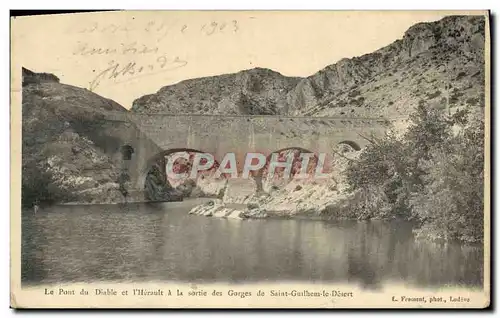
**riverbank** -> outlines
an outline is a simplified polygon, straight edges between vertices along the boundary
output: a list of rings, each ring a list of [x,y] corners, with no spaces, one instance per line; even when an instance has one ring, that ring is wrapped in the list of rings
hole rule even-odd
[[[209,217],[227,218],[244,220],[247,219],[291,219],[300,220],[323,221],[330,221],[334,219],[331,215],[325,213],[326,209],[317,210],[313,209],[303,210],[268,210],[253,204],[228,204],[219,199],[208,199],[208,201],[202,204],[197,205],[190,210],[187,214]],[[335,220],[358,220],[354,217],[350,217],[347,213],[347,215],[335,218]]]

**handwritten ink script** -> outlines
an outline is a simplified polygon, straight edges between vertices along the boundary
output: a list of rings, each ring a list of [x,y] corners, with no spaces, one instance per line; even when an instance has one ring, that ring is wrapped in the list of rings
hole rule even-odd
[[[93,46],[87,42],[78,41],[75,50],[73,51],[73,55],[82,56],[92,56],[115,55],[138,55],[155,54],[159,53],[159,46],[148,46],[144,44],[138,44],[136,41],[127,43],[122,43],[115,47],[111,46],[104,47],[102,46]]]
[[[75,25],[69,28],[68,32],[84,35],[89,37],[76,42],[72,54],[78,57],[110,57],[109,65],[105,70],[93,71],[97,74],[90,84],[89,89],[94,90],[105,82],[122,83],[139,77],[152,75],[181,68],[187,65],[187,61],[177,56],[171,57],[162,52],[162,40],[168,36],[189,35],[198,35],[209,36],[217,34],[235,34],[241,31],[239,21],[234,19],[201,21],[197,23],[183,23],[176,20],[143,20],[132,18],[133,19],[122,23],[108,23],[100,21],[85,25]],[[102,41],[97,45],[93,43],[93,35],[100,36],[114,36],[135,39],[117,44],[102,45]],[[151,62],[138,62],[139,56],[150,57]],[[120,57],[125,56],[133,59],[124,63]],[[149,40],[147,44],[141,42],[140,37],[147,37]]]
[[[156,41],[160,41],[170,34],[180,34],[185,35],[194,33],[209,36],[216,34],[234,34],[240,31],[240,26],[238,20],[218,21],[213,21],[203,22],[195,25],[191,24],[180,23],[175,21],[164,21],[151,20],[143,22],[131,21],[125,24],[120,24],[96,22],[83,27],[73,27],[70,32],[89,34],[111,34],[135,32],[144,32],[158,36]]]
[[[161,54],[155,61],[148,63],[137,63],[135,60],[127,63],[122,63],[112,60],[108,63],[109,66],[105,69],[99,72],[90,84],[89,89],[91,91],[95,90],[103,81],[112,81],[115,83],[121,83],[135,79],[139,77],[155,75],[160,73],[174,70],[186,66],[188,62],[177,57],[171,58]]]

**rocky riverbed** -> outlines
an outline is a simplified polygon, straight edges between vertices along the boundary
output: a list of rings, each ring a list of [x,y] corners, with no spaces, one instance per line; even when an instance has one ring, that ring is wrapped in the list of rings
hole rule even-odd
[[[219,189],[225,186],[224,195],[221,199],[219,198],[197,206],[190,210],[189,214],[216,217],[245,219],[250,218],[289,217],[321,218],[324,211],[342,203],[349,195],[346,191],[346,183],[343,176],[343,172],[346,168],[349,161],[359,156],[359,152],[343,150],[346,152],[334,154],[332,164],[333,170],[323,179],[290,179],[287,183],[283,180],[268,181],[264,182],[264,192],[256,193],[255,183],[252,179],[246,180],[237,179],[211,184],[207,180],[197,185],[203,189]]]

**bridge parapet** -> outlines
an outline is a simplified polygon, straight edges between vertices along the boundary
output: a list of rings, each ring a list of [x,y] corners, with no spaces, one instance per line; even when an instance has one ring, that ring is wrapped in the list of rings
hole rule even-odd
[[[337,117],[262,116],[258,115],[249,116],[233,115],[229,116],[192,114],[188,115],[156,114],[139,114],[127,112],[106,112],[105,119],[113,121],[125,121],[132,122],[147,136],[161,148],[165,150],[171,148],[199,148],[203,150],[218,153],[233,149],[235,151],[270,151],[278,147],[292,146],[311,147],[318,148],[318,144],[325,144],[323,148],[332,146],[330,144],[348,139],[363,144],[363,140],[358,134],[371,135],[369,134],[381,135],[395,123],[407,121],[407,118],[399,118]]]
[[[144,146],[140,143],[136,143],[133,159],[129,168],[137,189],[143,188],[143,178],[153,158],[164,151],[175,149],[190,149],[212,153],[218,162],[229,152],[235,153],[237,160],[241,162],[248,152],[258,152],[268,155],[281,149],[293,147],[301,148],[317,153],[326,153],[331,154],[334,148],[340,143],[354,144],[358,148],[364,147],[369,141],[362,136],[383,136],[390,126],[408,119],[400,118],[334,117],[255,116],[188,115],[156,114],[139,114],[128,112],[103,112],[104,120],[126,122],[135,124],[143,136],[136,139],[147,138],[157,146]]]

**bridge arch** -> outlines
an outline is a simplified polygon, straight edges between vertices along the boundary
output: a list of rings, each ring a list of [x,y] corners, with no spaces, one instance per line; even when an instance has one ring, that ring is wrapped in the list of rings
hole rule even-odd
[[[287,147],[273,151],[266,157],[266,159],[268,162],[271,158],[272,154],[277,153],[278,153],[290,150],[299,150],[301,154],[302,153],[313,153],[313,152],[307,149],[300,147],[292,146],[288,146],[290,147]]]
[[[354,141],[350,140],[345,140],[338,143],[337,142],[337,146],[342,145],[346,145],[353,149],[353,150],[358,151],[362,149],[360,145]]]
[[[132,155],[135,153],[135,149],[129,144],[124,144],[124,145],[120,147],[120,152],[122,156],[122,160],[130,160],[132,159]]]
[[[164,150],[149,158],[147,162],[146,166],[143,171],[148,169],[148,165],[149,166],[160,160],[165,157],[175,153],[185,152],[192,153],[203,153],[205,152],[197,149],[189,148],[174,148],[170,149]]]
[[[173,148],[161,151],[148,159],[146,163],[142,168],[139,175],[136,186],[139,188],[145,188],[147,180],[149,174],[155,173],[164,180],[167,187],[173,187],[173,184],[169,182],[166,170],[166,166],[168,158],[167,157],[176,153],[185,152],[189,154],[198,153],[205,153],[207,152],[198,149],[192,148],[186,148],[182,147],[180,148]],[[219,165],[218,159],[214,158],[214,164],[210,170],[217,168]]]
[[[312,160],[309,161],[309,164],[313,163],[316,164],[317,162],[317,157],[314,152],[302,147],[289,146],[289,147],[282,148],[271,152],[266,158],[266,162],[264,166],[253,174],[251,174],[256,184],[256,193],[260,193],[264,192],[264,188],[263,183],[264,175],[267,171],[273,154],[286,152],[291,150],[298,151],[297,154],[299,155],[302,153],[310,153],[314,155]],[[294,160],[293,165],[298,165],[297,156]],[[294,172],[292,169],[292,175]]]

